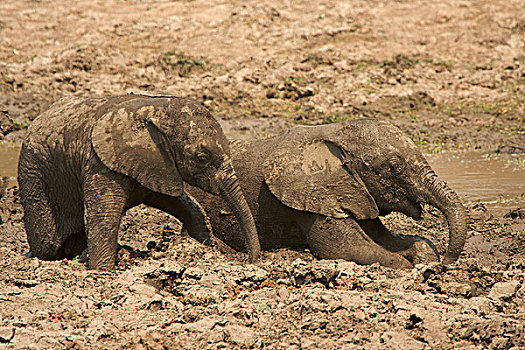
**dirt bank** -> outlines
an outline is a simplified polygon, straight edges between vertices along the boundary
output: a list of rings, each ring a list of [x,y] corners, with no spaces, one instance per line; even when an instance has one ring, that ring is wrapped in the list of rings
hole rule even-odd
[[[262,137],[278,133],[295,124],[331,123],[365,116],[389,120],[411,136],[425,152],[470,151],[499,154],[514,166],[523,166],[525,135],[525,19],[521,1],[323,1],[319,2],[213,1],[23,1],[0,1],[0,138],[5,143],[19,143],[31,121],[54,100],[65,95],[97,95],[133,92],[174,94],[199,99],[221,118],[227,134],[238,138]],[[0,346],[19,348],[261,348],[517,348],[525,348],[525,240],[524,197],[514,197],[510,211],[494,214],[482,202],[469,201],[469,240],[459,262],[451,267],[420,266],[410,271],[395,271],[377,266],[358,266],[350,262],[314,260],[309,253],[284,250],[265,253],[259,264],[246,264],[244,254],[229,254],[202,246],[180,234],[180,223],[160,212],[142,206],[127,213],[120,234],[120,266],[114,274],[88,271],[80,260],[47,262],[26,258],[27,248],[16,187],[10,187],[0,201]],[[438,213],[427,208],[422,222],[416,223],[396,214],[386,220],[393,230],[427,236],[442,249],[446,241],[444,223]]]

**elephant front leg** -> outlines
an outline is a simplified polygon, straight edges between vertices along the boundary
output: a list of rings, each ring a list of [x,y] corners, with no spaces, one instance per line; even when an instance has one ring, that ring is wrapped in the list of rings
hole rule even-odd
[[[364,232],[378,244],[388,250],[394,252],[403,256],[414,264],[435,262],[439,261],[439,255],[436,248],[432,242],[426,238],[414,235],[406,235],[394,233],[384,226],[379,218],[369,220],[360,220],[358,222]]]
[[[184,192],[181,196],[175,197],[156,193],[148,198],[145,202],[148,205],[154,207],[174,216],[183,223],[183,229],[193,238],[206,245],[211,245],[212,228],[209,219],[201,205],[190,195]]]
[[[364,265],[369,265],[375,263],[379,263],[380,265],[395,268],[412,268],[413,266],[406,258],[398,254],[392,252],[379,245],[364,232],[354,219],[350,218],[344,219],[337,219],[318,215],[314,220],[307,233],[307,237],[308,243],[313,254],[320,258],[331,259],[343,259],[355,262]]]
[[[117,237],[121,219],[125,209],[126,201],[126,195],[124,187],[121,183],[105,174],[98,173],[89,177],[84,186],[84,217],[88,243],[88,265],[90,269],[94,269],[111,270],[115,268],[117,257]]]

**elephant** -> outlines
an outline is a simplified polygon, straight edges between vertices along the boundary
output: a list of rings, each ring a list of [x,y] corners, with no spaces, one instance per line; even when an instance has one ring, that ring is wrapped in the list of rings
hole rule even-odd
[[[178,218],[187,232],[200,242],[209,243],[211,228],[198,202],[187,193],[184,183],[193,185],[221,198],[229,207],[239,221],[251,262],[257,260],[261,252],[255,225],[232,164],[228,142],[218,122],[205,107],[188,99],[170,96],[129,95],[93,98],[83,97],[66,97],[59,100],[32,122],[19,156],[18,177],[21,200],[24,210],[24,222],[31,255],[44,260],[70,258],[80,254],[87,248],[88,268],[110,270],[116,266],[118,230],[121,218],[128,209],[142,203],[159,209]]]
[[[315,126],[297,126],[280,135],[265,139],[248,141],[230,140],[230,148],[235,169],[256,223],[262,249],[289,248],[308,248],[316,257],[328,259],[343,259],[362,264],[378,264],[395,268],[412,268],[415,264],[439,261],[439,255],[432,242],[421,237],[393,233],[384,226],[379,217],[395,211],[401,212],[417,220],[421,217],[422,203],[427,203],[439,209],[447,218],[449,230],[448,247],[442,263],[449,264],[457,260],[465,243],[467,215],[458,195],[439,179],[415,144],[397,128],[388,122],[364,118],[346,122]],[[241,251],[246,248],[239,233],[239,226],[228,210],[214,199],[194,187],[188,190],[201,203],[212,224],[215,236],[230,247]]]

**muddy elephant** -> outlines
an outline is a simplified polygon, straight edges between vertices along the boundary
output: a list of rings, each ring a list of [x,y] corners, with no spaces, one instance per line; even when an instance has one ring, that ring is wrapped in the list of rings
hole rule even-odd
[[[466,230],[466,212],[457,194],[438,178],[414,143],[398,129],[389,123],[370,119],[360,119],[355,121],[319,126],[296,127],[281,135],[267,139],[251,141],[231,141],[232,160],[256,223],[262,248],[267,249],[282,247],[302,248],[307,247],[319,258],[351,260],[363,265],[378,262],[382,265],[398,268],[412,267],[416,263],[437,261],[439,257],[433,243],[420,237],[393,233],[383,226],[379,216],[398,211],[418,220],[422,212],[421,203],[428,203],[442,211],[448,222],[450,242],[442,263],[447,264],[457,260],[465,242]],[[216,236],[236,250],[244,250],[245,246],[237,224],[229,211],[214,199],[196,189],[191,189],[209,216]]]
[[[210,227],[200,212],[202,208],[185,190],[184,182],[198,187],[209,193],[221,196],[239,221],[250,258],[255,261],[261,252],[253,218],[241,189],[231,161],[228,142],[220,126],[208,110],[199,104],[183,98],[164,96],[125,95],[105,98],[63,98],[34,120],[29,129],[20,154],[18,172],[21,200],[25,213],[24,219],[31,256],[49,260],[75,256],[88,249],[89,268],[112,269],[116,265],[117,235],[121,219],[127,209],[142,203],[160,209],[180,219],[189,234],[202,242],[209,241]]]

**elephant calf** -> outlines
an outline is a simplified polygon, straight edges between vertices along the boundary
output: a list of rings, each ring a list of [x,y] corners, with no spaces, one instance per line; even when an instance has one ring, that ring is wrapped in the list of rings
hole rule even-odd
[[[219,124],[205,107],[186,99],[167,96],[152,97],[139,95],[126,95],[105,98],[63,98],[34,120],[29,129],[20,154],[18,172],[21,200],[25,213],[24,219],[31,255],[48,260],[76,256],[88,248],[89,268],[110,269],[115,267],[117,248],[117,235],[121,218],[127,209],[142,203],[158,208],[179,218],[190,235],[203,242],[209,240],[210,228],[201,211],[201,207],[184,190],[184,181],[212,194],[219,194],[238,219],[252,260],[258,259],[260,247],[253,218],[241,190],[230,158],[228,142]]]
[[[438,178],[414,143],[392,124],[371,119],[362,119],[343,123],[318,126],[296,127],[281,135],[267,139],[251,141],[231,141],[232,160],[256,223],[262,248],[267,249],[282,247],[309,247],[313,254],[321,258],[350,260],[362,264],[380,263],[381,265],[399,268],[411,267],[415,263],[439,260],[436,251],[431,242],[419,237],[394,234],[384,227],[378,216],[397,210],[417,220],[421,214],[421,203],[429,203],[443,212],[448,222],[449,230],[449,246],[443,261],[446,265],[457,259],[464,245],[466,233],[466,213],[456,193]],[[235,249],[244,250],[245,246],[236,221],[228,216],[228,210],[213,198],[195,189],[189,190],[200,202],[209,216],[216,236]]]

